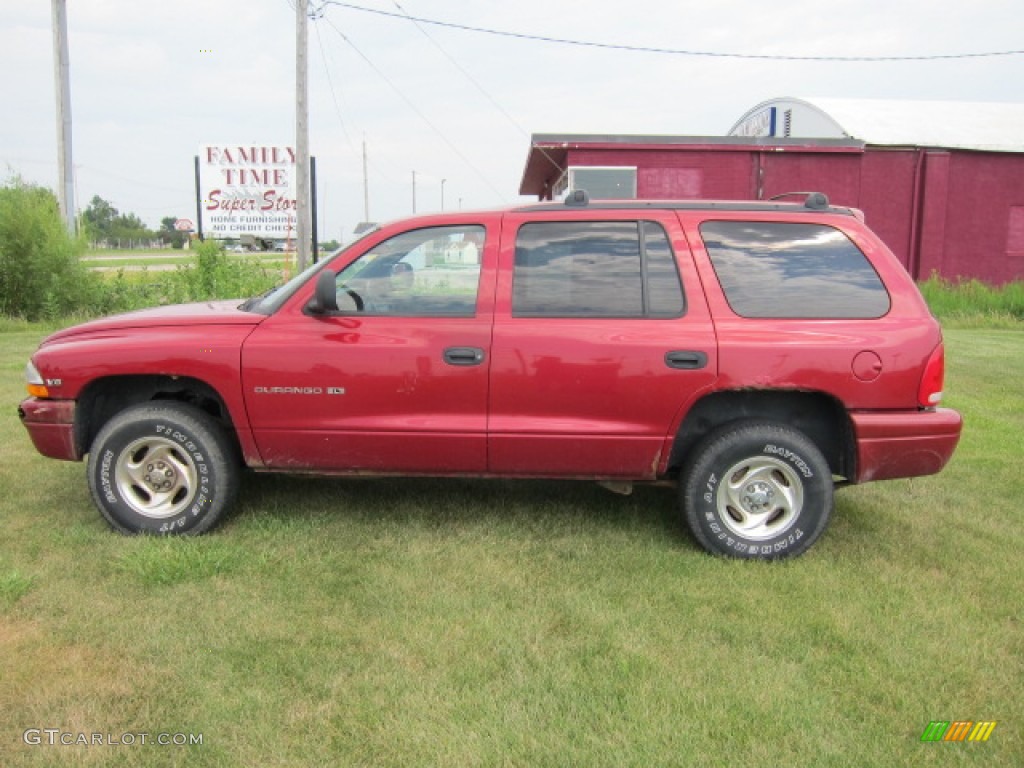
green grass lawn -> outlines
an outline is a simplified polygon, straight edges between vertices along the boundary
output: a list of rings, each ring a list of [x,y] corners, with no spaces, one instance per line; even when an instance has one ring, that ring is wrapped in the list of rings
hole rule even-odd
[[[1024,626],[1022,622],[1024,527],[1024,331],[947,330],[947,404],[965,413],[966,432],[952,464],[939,476],[841,489],[832,525],[808,556],[775,564],[719,560],[703,554],[683,530],[671,489],[640,487],[632,497],[617,497],[586,483],[436,480],[336,480],[249,475],[237,511],[214,535],[188,540],[126,538],[109,532],[88,498],[84,467],[38,457],[15,416],[25,360],[44,331],[38,326],[9,324],[0,335],[0,582],[0,764],[7,766],[109,765],[272,766],[1018,766],[1024,764]],[[998,720],[987,743],[921,743],[920,736],[931,720]],[[135,738],[134,746],[47,746],[23,744],[29,728]],[[201,746],[152,745],[160,733],[202,735]]]

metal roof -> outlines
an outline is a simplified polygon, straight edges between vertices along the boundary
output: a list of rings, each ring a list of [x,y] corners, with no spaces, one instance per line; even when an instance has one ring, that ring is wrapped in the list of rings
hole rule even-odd
[[[1024,152],[1024,103],[846,99],[778,97],[761,103],[749,110],[736,124],[768,107],[784,104],[800,105],[817,111],[821,117],[829,119],[838,127],[838,135],[861,141],[870,146],[915,146],[1001,152]]]
[[[873,100],[777,97],[761,103],[746,112],[732,128],[769,107],[797,106],[818,114],[818,129],[830,135],[777,137],[576,134],[534,134],[520,186],[520,195],[540,194],[566,170],[568,152],[573,149],[670,150],[735,151],[771,148],[808,152],[839,152],[862,151],[867,146],[927,147],[998,152],[1024,153],[1024,103]]]

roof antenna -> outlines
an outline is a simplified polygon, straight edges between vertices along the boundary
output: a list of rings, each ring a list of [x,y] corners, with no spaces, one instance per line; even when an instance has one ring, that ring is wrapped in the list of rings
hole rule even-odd
[[[826,194],[819,192],[800,192],[795,192],[781,193],[768,199],[772,201],[779,200],[786,197],[797,196],[805,196],[804,207],[811,210],[828,210],[830,202]]]
[[[824,193],[818,192],[811,192],[807,197],[804,204],[806,208],[813,210],[825,210],[829,208],[829,202],[828,198]]]

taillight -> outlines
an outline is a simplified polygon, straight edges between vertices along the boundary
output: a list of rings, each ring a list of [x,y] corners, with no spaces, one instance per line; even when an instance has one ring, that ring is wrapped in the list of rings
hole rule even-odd
[[[926,365],[920,382],[918,394],[918,402],[921,408],[933,408],[940,404],[943,395],[944,373],[944,347],[941,342],[931,354]]]

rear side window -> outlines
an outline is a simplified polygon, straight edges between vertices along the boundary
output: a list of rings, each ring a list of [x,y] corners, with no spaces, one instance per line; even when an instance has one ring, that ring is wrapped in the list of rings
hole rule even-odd
[[[519,317],[571,317],[672,318],[684,314],[684,300],[674,256],[664,229],[655,222],[589,222],[536,222],[523,225],[517,234],[513,289],[513,315]]]
[[[890,298],[877,273],[860,249],[840,230],[825,225],[797,223],[711,221],[700,225],[701,235],[729,304],[737,315],[752,318],[813,318],[866,319],[884,316],[890,308]]]

